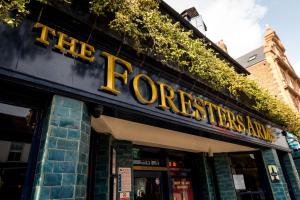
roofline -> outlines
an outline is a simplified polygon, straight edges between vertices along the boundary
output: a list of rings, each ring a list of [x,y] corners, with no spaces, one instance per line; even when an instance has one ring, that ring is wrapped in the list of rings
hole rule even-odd
[[[195,35],[200,38],[204,38],[204,39],[208,44],[210,46],[216,51],[222,55],[222,57],[226,58],[236,69],[237,70],[243,73],[250,75],[250,72],[241,65],[227,53],[224,51],[222,49],[209,39],[202,33],[196,28],[192,25],[186,20],[176,11],[165,2],[163,1],[165,0],[160,0],[160,2],[159,2],[163,9],[164,9],[169,12],[168,13],[182,24],[182,25],[190,30],[192,30]]]
[[[266,59],[265,59],[258,61],[254,63],[253,64],[246,67],[245,66],[246,70],[248,68],[250,68],[262,62],[266,62]],[[251,74],[251,73],[250,72],[250,74]]]
[[[246,56],[246,55],[251,53],[252,56],[254,52],[261,48],[264,48],[263,45],[261,46],[256,48],[250,51],[249,51],[246,53],[242,55],[235,59],[237,60],[241,59],[241,58]],[[264,55],[264,52],[263,53]]]

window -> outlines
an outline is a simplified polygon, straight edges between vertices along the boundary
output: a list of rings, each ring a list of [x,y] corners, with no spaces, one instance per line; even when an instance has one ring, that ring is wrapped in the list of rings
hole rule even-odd
[[[28,122],[26,118],[30,112],[30,108],[22,107],[0,103],[0,171],[0,199],[18,200],[21,198],[21,194],[24,186],[30,188],[30,181],[25,182],[26,173],[27,167],[28,156],[30,151],[32,138],[34,131],[33,126],[28,126]],[[30,194],[25,194],[29,199]],[[31,174],[30,178],[34,176]]]
[[[23,143],[12,142],[11,144],[9,153],[8,157],[8,161],[13,162],[19,162],[21,160],[21,156],[23,148]]]
[[[269,199],[266,191],[263,176],[266,174],[261,174],[261,167],[259,161],[261,158],[257,153],[253,152],[254,153],[239,153],[230,155],[231,159],[231,164],[234,182],[237,194],[239,200],[264,200]]]
[[[297,98],[298,97],[296,97],[291,94],[294,105],[299,112],[299,102]]]
[[[298,92],[298,88],[299,90],[297,83],[295,79],[292,79],[291,83],[292,82],[293,89],[297,92]]]
[[[257,55],[252,55],[254,56],[249,57],[248,62],[250,62],[254,60],[255,58],[256,60]]]
[[[280,70],[283,76],[284,80],[283,80],[287,85],[287,78],[285,73],[282,69]]]
[[[293,87],[292,82],[292,78],[287,74],[288,80],[288,84],[292,89]]]

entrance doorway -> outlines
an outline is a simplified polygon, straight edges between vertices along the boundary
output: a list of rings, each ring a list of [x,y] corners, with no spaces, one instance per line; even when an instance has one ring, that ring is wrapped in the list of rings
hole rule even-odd
[[[164,200],[166,195],[166,192],[163,187],[164,183],[167,180],[163,180],[162,172],[151,172],[139,171],[134,173],[134,199],[137,200]]]
[[[171,178],[172,188],[172,192],[173,200],[192,200],[194,199],[192,190],[192,186],[191,184],[192,182],[190,177],[179,176],[175,176]]]
[[[191,163],[193,154],[189,153],[176,151],[157,148],[142,147],[138,146],[139,147],[134,148],[134,195],[134,200],[194,200],[193,188],[191,174]]]
[[[238,153],[230,155],[231,159],[232,172],[233,176],[234,184],[236,189],[237,195],[238,200],[269,200],[273,198],[268,193],[269,187],[267,177],[264,172],[264,168],[262,163],[260,162],[262,159],[259,152],[252,152],[250,153]]]

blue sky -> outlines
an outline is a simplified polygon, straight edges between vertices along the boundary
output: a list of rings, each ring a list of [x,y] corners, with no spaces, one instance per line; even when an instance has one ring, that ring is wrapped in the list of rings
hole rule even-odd
[[[263,45],[263,38],[266,24],[270,25],[277,33],[286,49],[286,54],[292,65],[300,77],[300,0],[213,0],[164,0],[176,10],[180,12],[189,7],[195,6],[200,14],[201,14],[208,28],[206,35],[213,41],[216,42],[223,38],[228,47],[229,53],[232,57],[236,58],[250,51]]]
[[[298,73],[300,77],[300,0],[285,0],[287,1],[279,0],[261,0],[258,2],[269,9],[266,14],[260,21],[261,26],[265,24],[270,24],[271,26],[277,33],[286,49],[286,54],[288,58],[292,64],[294,68]]]

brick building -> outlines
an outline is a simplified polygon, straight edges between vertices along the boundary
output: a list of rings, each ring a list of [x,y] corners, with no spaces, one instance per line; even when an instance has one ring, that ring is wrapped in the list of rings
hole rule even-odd
[[[271,94],[280,99],[291,107],[296,112],[300,113],[300,79],[294,70],[285,54],[285,48],[280,39],[276,33],[271,27],[267,27],[265,33],[263,46],[256,49],[244,55],[236,60],[247,69],[251,73],[249,77],[254,80],[258,82],[260,86],[268,90]],[[290,146],[293,150],[293,157],[295,161],[299,174],[300,172],[300,151],[299,142],[296,136],[291,133],[287,133]],[[298,145],[291,145],[296,144]]]
[[[281,126],[270,121],[260,113],[252,109],[247,103],[239,102],[224,91],[215,91],[212,86],[187,71],[181,71],[176,66],[166,65],[151,55],[139,56],[134,50],[119,34],[108,31],[106,16],[95,18],[89,15],[87,0],[77,0],[69,7],[61,1],[51,1],[55,4],[44,5],[35,1],[30,1],[31,14],[16,28],[0,25],[0,146],[0,199],[14,200],[18,199],[105,200],[197,200],[205,199],[240,200],[254,199],[261,200],[271,199],[278,200],[300,199],[300,180]],[[248,74],[248,71],[196,29],[178,13],[161,0],[160,10],[182,25],[187,30],[192,30],[195,38],[202,38],[217,54],[216,55],[230,63],[238,74]]]
[[[282,100],[297,112],[300,112],[300,79],[294,70],[285,54],[285,48],[280,39],[276,33],[271,27],[267,27],[265,33],[263,46],[260,47],[244,55],[236,60],[247,69],[251,73],[250,78],[256,81],[264,88],[269,90],[271,94]]]

